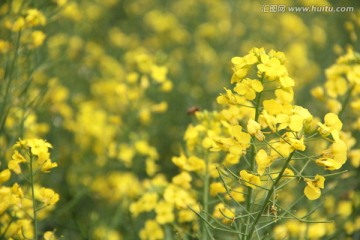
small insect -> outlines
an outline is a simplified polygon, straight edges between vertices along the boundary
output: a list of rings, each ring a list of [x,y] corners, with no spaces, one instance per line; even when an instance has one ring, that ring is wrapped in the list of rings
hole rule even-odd
[[[194,107],[191,107],[187,109],[187,114],[190,115],[195,115],[196,112],[201,110],[200,109],[200,108],[196,106],[192,106]]]
[[[278,211],[277,207],[275,205],[271,205],[273,206],[270,206],[269,213],[276,217],[277,217],[277,213]]]

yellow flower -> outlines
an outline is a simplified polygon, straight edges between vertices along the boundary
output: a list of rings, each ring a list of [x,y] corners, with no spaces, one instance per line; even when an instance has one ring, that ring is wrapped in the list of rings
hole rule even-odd
[[[40,188],[39,191],[39,196],[38,196],[40,201],[46,205],[55,205],[59,200],[59,195],[53,190],[49,188]]]
[[[337,140],[339,141],[334,142],[329,149],[323,151],[322,153],[322,157],[316,160],[316,163],[321,166],[323,166],[326,168],[324,169],[333,170],[339,169],[346,161],[347,159],[347,148],[346,143],[341,140]]]
[[[16,173],[16,174],[20,174],[21,172],[21,168],[18,161],[14,160],[10,160],[8,164],[8,169],[9,169]]]
[[[184,171],[179,174],[173,177],[172,179],[172,183],[181,187],[185,189],[190,189],[191,187],[191,182],[192,178],[190,174],[187,172]]]
[[[231,90],[225,88],[226,94],[222,94],[216,98],[217,102],[217,103],[222,105],[229,104],[240,104],[244,103],[244,100],[245,98],[233,93]]]
[[[225,157],[224,161],[223,162],[223,163],[225,166],[234,165],[238,163],[239,163],[241,155],[234,154],[228,153]]]
[[[290,115],[290,116],[286,114],[279,114],[276,116],[276,120],[279,125],[278,126],[278,130],[286,129],[287,127],[292,131],[296,132],[300,132],[302,130],[303,126],[303,118],[299,115]]]
[[[247,74],[250,66],[258,62],[258,58],[252,53],[250,51],[250,53],[243,57],[234,57],[231,59],[231,63],[234,65],[232,69],[233,69],[234,74],[233,74],[231,79],[231,83],[238,82],[240,82]]]
[[[283,109],[283,107],[281,103],[273,99],[269,99],[271,100],[267,100],[263,101],[264,109],[269,114],[274,116],[281,113]]]
[[[192,210],[188,209],[181,209],[178,213],[179,219],[177,220],[181,223],[186,222],[191,222],[197,219],[197,216]],[[190,207],[195,210],[194,208],[197,208],[194,206]],[[196,211],[199,212],[200,212],[200,210]]]
[[[342,123],[338,117],[335,113],[327,113],[324,118],[324,124],[322,123],[318,123],[319,127],[319,129],[318,130],[321,135],[325,137],[331,134],[334,139],[337,140],[339,139],[339,133],[342,128]]]
[[[310,224],[307,233],[307,239],[315,240],[316,239],[320,239],[326,236],[327,231],[326,226],[326,224],[322,223],[317,223],[313,224]]]
[[[21,31],[24,28],[25,24],[25,19],[22,17],[21,17],[17,19],[12,26],[12,31],[17,32]]]
[[[279,141],[275,139],[270,141],[271,146],[270,153],[270,157],[271,155],[272,159],[275,159],[279,157],[283,158],[287,158],[294,149],[291,146],[291,145],[284,141]]]
[[[14,148],[23,147],[25,146],[30,148],[32,154],[37,156],[41,153],[44,152],[48,152],[48,149],[53,147],[52,146],[50,143],[49,143],[41,139],[27,139],[23,140],[19,140],[14,146]]]
[[[13,155],[12,156],[12,160],[17,161],[15,162],[22,163],[27,162],[27,161],[19,152],[15,150]]]
[[[312,118],[312,116],[308,110],[299,106],[294,106],[291,111],[290,114],[281,113],[276,115],[276,121],[278,125],[278,130],[280,130],[288,128],[292,131],[295,132],[299,132],[303,129],[304,123],[304,122],[309,123],[311,122]]]
[[[54,168],[58,166],[57,163],[51,162],[51,160],[49,159],[45,161],[44,164],[41,165],[41,171],[46,173],[50,171],[50,169]]]
[[[54,232],[52,231],[46,231],[44,234],[44,240],[57,240],[57,237],[56,237]]]
[[[260,81],[247,78],[245,80],[244,78],[241,82],[237,83],[234,89],[239,95],[243,96],[248,100],[254,100],[256,96],[256,93],[259,92],[263,91],[263,87]]]
[[[286,168],[283,175],[285,177],[290,177],[294,176],[294,173],[291,169],[287,168]]]
[[[353,210],[353,205],[352,201],[348,200],[341,200],[338,204],[337,212],[338,216],[345,218],[349,217],[352,214]]]
[[[1,184],[9,180],[11,176],[11,171],[8,169],[6,169],[0,172],[0,184]]]
[[[214,208],[213,216],[216,218],[221,219],[223,223],[230,223],[234,220],[235,216],[235,209],[231,208],[229,208],[223,203],[218,203]]]
[[[165,190],[163,195],[166,202],[168,202],[172,204],[177,208],[187,208],[187,207],[196,203],[192,195],[186,190],[182,188],[172,184],[168,184],[168,185]]]
[[[274,116],[270,114],[265,110],[263,110],[259,117],[259,123],[263,129],[269,127],[272,132],[276,132],[276,120],[275,116]]]
[[[173,212],[173,206],[171,203],[164,201],[162,201],[158,203],[155,208],[156,216],[156,221],[161,224],[164,224],[173,222],[175,218],[175,216]]]
[[[226,195],[226,199],[231,200],[229,199],[234,199],[236,201],[240,202],[244,202],[245,200],[244,190],[242,186],[238,186],[240,187],[237,187],[230,189],[230,191],[229,195]]]
[[[163,240],[165,235],[160,225],[154,220],[148,220],[145,222],[145,226],[144,228],[140,230],[139,235],[141,240]]]
[[[27,12],[27,16],[25,18],[27,25],[31,26],[35,26],[42,25],[42,26],[46,24],[46,19],[44,15],[37,9],[29,9]]]
[[[259,141],[263,141],[265,138],[265,137],[261,130],[261,125],[257,122],[250,118],[247,124],[247,129],[248,133],[256,137]]]
[[[251,139],[251,137],[248,133],[242,132],[242,127],[239,125],[229,126],[229,132],[232,137],[227,137],[229,138],[223,137],[213,137],[213,145],[211,149],[209,150],[214,151],[228,151],[232,154],[237,155],[242,155],[245,150],[249,147]]]
[[[351,165],[355,168],[359,168],[360,166],[360,149],[354,149],[349,152],[349,156],[351,160]]]
[[[168,70],[167,67],[163,66],[159,66],[153,65],[151,68],[151,76],[155,81],[160,83],[165,81],[166,79],[167,74]]]
[[[324,188],[325,177],[324,179],[324,177],[320,175],[316,175],[315,178],[316,179],[310,179],[306,178],[304,179],[307,184],[307,185],[304,190],[304,193],[306,197],[310,200],[314,200],[318,199],[321,195],[321,190],[319,190]]]
[[[130,206],[130,211],[134,216],[138,216],[141,212],[148,212],[154,209],[157,204],[158,200],[158,194],[156,193],[151,192],[149,193],[145,193],[137,202],[133,202]]]
[[[35,31],[31,33],[31,40],[32,38],[31,46],[32,48],[36,48],[42,45],[46,38],[46,36],[44,32],[40,31]]]
[[[0,53],[7,53],[11,48],[11,44],[7,41],[0,39]]]
[[[288,87],[290,88],[286,88],[276,89],[275,92],[276,98],[281,102],[287,103],[291,103],[293,100],[294,96],[294,92],[292,87]]]
[[[24,194],[22,188],[17,184],[19,183],[14,183],[14,184],[11,188],[11,192],[14,197],[15,195],[15,197],[20,199],[24,197]]]
[[[259,175],[263,175],[265,171],[265,169],[271,165],[272,161],[272,159],[268,155],[264,149],[260,149],[257,153],[255,158],[258,166],[257,171]]]
[[[294,135],[292,132],[286,132],[283,136],[284,141],[290,145],[293,150],[305,151],[306,147],[304,143],[304,137],[301,137],[299,138],[295,136]]]
[[[280,80],[280,82],[283,86],[284,87],[294,86],[294,81],[286,75],[288,75],[288,73],[286,67],[282,65],[279,59],[275,58],[270,58],[266,55],[262,55],[261,58],[262,63],[257,65],[258,70],[261,75],[264,74],[267,80],[272,81],[276,80]]]
[[[224,183],[218,182],[213,182],[215,183],[211,183],[210,188],[210,192],[211,196],[215,196],[221,193],[225,193],[226,191],[226,189],[224,185],[222,184]]]
[[[254,189],[256,189],[257,184],[258,185],[261,185],[260,177],[247,172],[246,170],[241,170],[240,173],[241,178],[245,183],[248,186]]]
[[[328,78],[327,82],[325,83],[325,87],[329,96],[335,98],[339,96],[343,96],[346,92],[348,87],[348,84],[345,78],[337,76],[336,77]]]
[[[37,161],[40,166],[43,165],[46,161],[50,159],[50,153],[48,152],[40,152],[38,156],[38,157]]]

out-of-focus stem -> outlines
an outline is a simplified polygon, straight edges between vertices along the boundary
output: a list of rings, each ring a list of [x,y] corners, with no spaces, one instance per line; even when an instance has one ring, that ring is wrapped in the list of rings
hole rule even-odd
[[[203,210],[205,214],[203,216],[206,221],[208,221],[208,214],[209,194],[209,162],[207,154],[205,154],[205,159],[204,157],[205,162],[204,177],[203,198]],[[207,240],[208,238],[208,231],[206,223],[204,221],[203,225],[202,238],[203,240]]]
[[[37,240],[38,238],[38,230],[37,213],[37,209],[35,197],[34,182],[33,162],[33,156],[30,152],[30,164],[29,168],[30,172],[30,181],[31,191],[33,206],[33,214],[34,232],[34,239]]]

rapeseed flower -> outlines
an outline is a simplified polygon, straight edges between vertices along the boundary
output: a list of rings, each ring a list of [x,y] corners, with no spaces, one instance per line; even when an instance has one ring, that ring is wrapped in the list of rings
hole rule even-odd
[[[247,131],[250,135],[255,136],[256,139],[260,141],[262,141],[266,138],[261,130],[261,125],[257,122],[250,118],[247,124]]]
[[[236,209],[227,207],[224,203],[218,203],[214,208],[213,216],[216,218],[221,219],[223,223],[230,223],[234,221],[235,215],[235,210]]]
[[[0,184],[1,184],[8,181],[10,179],[11,175],[11,171],[8,169],[4,169],[6,170],[2,170],[0,173]]]
[[[257,172],[260,176],[264,174],[266,168],[270,166],[272,164],[272,160],[270,156],[268,155],[264,149],[260,149],[256,154],[256,157],[255,157],[258,168],[257,167]]]
[[[144,228],[140,230],[139,235],[141,240],[159,240],[164,239],[165,234],[160,225],[154,220],[148,220],[145,222],[145,226]]]
[[[239,81],[234,88],[234,91],[240,95],[240,96],[244,96],[247,100],[254,100],[256,96],[256,93],[262,92],[263,91],[263,87],[260,81],[253,79],[245,78],[247,79],[243,79],[240,83]]]
[[[250,173],[249,172],[245,170],[241,170],[240,172],[240,176],[241,178],[245,183],[245,185],[250,187],[254,189],[256,189],[257,186],[261,185],[260,177]]]
[[[165,201],[162,201],[158,202],[155,208],[156,217],[156,221],[161,224],[164,224],[173,222],[175,218],[175,216],[173,212],[173,204],[170,203]]]
[[[215,196],[219,194],[227,192],[226,191],[226,189],[224,185],[220,182],[215,182],[210,184],[210,192],[211,196]]]
[[[49,188],[45,188],[43,187],[39,189],[38,197],[41,202],[45,205],[48,206],[55,205],[59,200],[59,195],[53,190]]]
[[[324,177],[320,175],[316,175],[314,179],[310,179],[306,178],[304,179],[307,184],[307,185],[304,190],[304,193],[306,197],[310,200],[314,200],[318,199],[321,195],[321,189],[325,188],[324,187],[325,178]]]
[[[339,134],[341,130],[343,125],[338,116],[334,113],[327,113],[324,118],[324,123],[318,123],[319,126],[318,130],[321,135],[325,137],[331,135],[336,140],[340,139],[339,138]]]
[[[325,167],[325,169],[330,170],[334,170],[338,169],[346,162],[347,158],[347,146],[342,140],[338,140],[333,143],[329,149],[322,151],[322,153],[321,157],[316,160],[316,163],[321,166]]]

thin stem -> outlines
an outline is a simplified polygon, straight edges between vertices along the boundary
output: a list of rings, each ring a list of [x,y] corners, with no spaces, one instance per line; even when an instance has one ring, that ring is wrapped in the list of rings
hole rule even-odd
[[[35,233],[34,239],[37,240],[38,238],[38,227],[37,214],[37,210],[35,197],[34,182],[33,162],[33,156],[30,152],[30,167],[29,165],[30,173],[30,178],[31,194],[33,205],[33,213],[34,231],[34,235]]]
[[[11,61],[6,63],[6,67],[5,72],[4,79],[6,83],[5,89],[3,94],[2,104],[1,108],[0,113],[2,117],[0,124],[0,130],[3,129],[5,121],[6,121],[7,114],[10,108],[7,104],[12,101],[9,101],[9,97],[11,96],[10,91],[11,84],[13,79],[12,78],[13,73],[18,58],[18,54],[20,46],[21,31],[20,30],[17,34],[16,40],[14,53],[13,57]]]
[[[256,150],[255,143],[255,137],[252,136],[252,141],[249,160],[250,158],[250,169],[251,173],[254,169],[255,161]],[[257,122],[259,118],[260,114],[260,107],[262,95],[262,92],[259,92],[256,97],[255,104],[255,115],[254,120]],[[248,192],[246,198],[246,212],[250,212],[253,189],[249,187]],[[247,226],[249,225],[251,220],[250,217],[247,217],[245,225],[241,226],[241,231],[245,237],[246,234],[248,229]],[[261,79],[261,84],[263,84],[264,80],[264,74]]]
[[[343,101],[341,109],[339,113],[338,112],[339,119],[340,117],[344,112],[348,103],[349,103],[353,89],[355,88],[355,84],[353,84],[348,90],[346,93],[346,95],[344,101]]]
[[[206,213],[208,212],[209,196],[209,162],[207,154],[205,154],[205,162],[204,179],[203,198],[203,204],[204,212]],[[205,240],[209,239],[207,237],[208,235],[211,236],[209,232],[208,227],[204,222],[203,225],[202,239]],[[205,214],[203,217],[203,219],[207,220],[205,222],[209,221],[208,220],[208,216]]]
[[[252,235],[254,232],[257,224],[269,201],[277,185],[281,179],[286,169],[288,164],[292,158],[292,157],[295,152],[296,151],[293,151],[286,160],[278,176],[272,186],[272,187],[267,194],[265,200],[264,200],[260,210],[253,223],[251,227],[248,235],[246,239],[249,240],[251,239]]]

